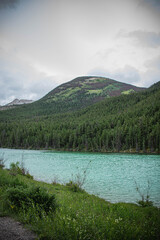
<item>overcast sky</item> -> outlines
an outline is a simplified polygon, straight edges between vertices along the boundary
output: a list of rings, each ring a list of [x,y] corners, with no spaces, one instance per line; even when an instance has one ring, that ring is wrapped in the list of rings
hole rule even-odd
[[[36,100],[42,97],[55,87],[76,77],[87,75],[108,77],[120,81],[139,86],[147,87],[160,80],[160,0],[0,0],[0,105],[6,104],[16,98],[31,99]]]

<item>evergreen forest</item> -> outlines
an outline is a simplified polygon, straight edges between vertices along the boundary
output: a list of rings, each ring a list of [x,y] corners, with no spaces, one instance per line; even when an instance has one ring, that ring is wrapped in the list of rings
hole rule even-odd
[[[85,106],[79,110],[75,110],[70,109],[66,111],[61,110],[61,105],[57,105],[59,110],[53,111],[51,104],[45,104],[43,108],[43,99],[32,104],[30,104],[7,110],[0,111],[0,147],[9,148],[42,149],[49,149],[71,151],[111,152],[132,152],[155,153],[160,153],[160,81],[149,88],[139,92],[133,92],[129,94],[121,94],[120,96],[108,97],[98,102],[88,106]],[[36,113],[36,108],[42,110]]]

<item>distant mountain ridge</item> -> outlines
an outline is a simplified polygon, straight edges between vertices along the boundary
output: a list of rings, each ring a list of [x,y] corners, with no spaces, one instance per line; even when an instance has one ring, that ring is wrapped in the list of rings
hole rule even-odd
[[[0,105],[0,110],[8,110],[16,107],[17,106],[22,105],[29,104],[33,102],[33,100],[22,99],[18,100],[20,99],[14,99],[13,101],[5,105],[1,106]]]
[[[84,76],[82,77],[78,77],[72,80],[57,87],[51,91],[41,99],[38,101],[43,104],[47,104],[53,107],[55,111],[56,112],[71,111],[80,109],[84,107],[88,106],[105,99],[106,98],[108,98],[118,96],[122,94],[130,94],[134,92],[138,92],[146,89],[138,87],[111,79],[103,77],[89,76]]]
[[[145,88],[138,87],[111,79],[103,77],[91,76],[81,76],[83,77],[78,77],[66,83],[62,84],[51,91],[39,100],[30,104],[23,104],[20,106],[22,100],[15,100],[0,110],[5,110],[8,108],[17,108],[13,110],[19,112],[19,116],[29,116],[27,117],[38,116],[56,114],[76,111],[92,105],[105,99],[118,96],[125,94],[126,95],[145,90]]]
[[[28,104],[33,102],[33,100],[22,99],[18,100],[20,99],[14,99],[13,101],[5,105],[6,106],[20,105],[24,104]]]

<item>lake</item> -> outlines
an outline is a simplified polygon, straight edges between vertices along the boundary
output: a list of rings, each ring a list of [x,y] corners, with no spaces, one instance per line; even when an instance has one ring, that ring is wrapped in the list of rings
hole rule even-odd
[[[121,154],[83,153],[46,151],[40,150],[26,150],[4,149],[0,149],[0,157],[4,157],[5,161],[5,167],[9,168],[11,162],[17,162],[15,161],[23,162],[26,169],[28,169],[30,174],[34,176],[34,179],[44,181],[50,183],[54,181],[64,184],[77,177],[77,175],[83,177],[86,169],[86,178],[84,188],[89,194],[94,194],[111,202],[130,202],[134,203],[142,198],[140,196],[136,189],[136,185],[138,186],[142,194],[147,195],[147,191],[149,190],[150,200],[153,200],[155,206],[160,206],[160,155]],[[149,182],[149,188],[147,187]]]

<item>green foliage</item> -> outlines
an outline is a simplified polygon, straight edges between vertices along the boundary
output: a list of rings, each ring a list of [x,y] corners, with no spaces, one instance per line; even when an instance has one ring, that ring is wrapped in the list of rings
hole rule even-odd
[[[0,158],[0,167],[2,170],[5,166],[5,163],[4,156],[3,156],[1,157]]]
[[[153,202],[148,200],[142,200],[138,201],[138,204],[143,207],[148,207],[153,206]]]
[[[14,177],[9,174],[10,175],[6,175],[5,172],[1,172],[0,181],[0,187],[6,188],[9,187],[13,187],[20,186],[24,188],[28,186],[17,177]]]
[[[17,205],[19,210],[15,212],[14,205],[8,205],[6,210],[8,214],[14,216],[22,222],[26,224],[30,224],[30,228],[35,231],[40,239],[64,240],[91,239],[95,240],[99,239],[120,240],[118,239],[137,240],[159,240],[160,232],[160,208],[152,207],[143,208],[134,204],[122,203],[112,204],[92,195],[90,195],[85,192],[77,192],[75,195],[68,187],[61,185],[55,185],[34,181],[25,177],[24,175],[11,176],[8,171],[0,169],[0,183],[1,181],[1,177],[6,180],[6,184],[0,185],[0,211],[3,212],[2,206],[2,197],[9,195],[11,200],[13,196],[13,203]],[[39,189],[46,188],[46,193],[50,196],[54,195],[57,203],[59,206],[54,212],[52,211],[46,212],[43,208],[40,203],[47,200],[44,197],[44,193],[39,194],[39,190],[37,191],[37,186]],[[10,187],[6,188],[8,181],[15,180],[16,177],[19,181],[24,182],[27,186],[23,188],[19,186],[13,188]],[[37,198],[37,194],[41,196],[37,204],[30,204]],[[21,199],[22,205],[14,199]],[[32,200],[27,201],[29,196]],[[8,197],[5,202],[9,203]],[[27,194],[26,198],[24,198],[25,193]]]
[[[20,163],[18,161],[15,163],[12,162],[10,165],[10,175],[16,176],[17,174],[24,175],[29,178],[33,179],[33,175],[32,177],[29,173],[29,171],[28,171],[24,168],[23,163],[21,167],[20,168]]]
[[[124,91],[120,94],[124,94],[127,95],[134,92],[134,90],[132,89],[128,89],[130,90]]]
[[[10,165],[10,174],[14,176],[16,176],[18,174],[24,175],[22,170],[19,166],[19,162],[13,163],[13,161]]]
[[[84,190],[80,187],[78,183],[72,181],[68,181],[70,182],[65,185],[67,186],[72,190],[70,191],[77,192],[83,192]]]
[[[30,104],[30,106],[26,106],[21,108],[1,112],[0,119],[0,147],[42,149],[40,148],[62,150],[102,152],[117,152],[122,151],[147,153],[160,152],[160,125],[159,121],[160,117],[160,89],[159,84],[145,91],[128,95],[124,95],[117,97],[108,98],[98,103],[93,104],[93,99],[91,100],[92,106],[84,108],[82,103],[83,109],[76,111],[74,107],[69,105],[78,104],[71,101],[60,102],[56,102],[56,105],[44,104],[43,99],[38,103],[42,111],[37,110],[38,106]],[[79,105],[84,99],[79,99]],[[69,110],[62,113],[64,108]],[[58,112],[53,113],[52,110],[53,109]]]
[[[42,210],[46,212],[44,213],[48,213],[50,211],[55,211],[56,207],[55,195],[49,195],[46,190],[39,187],[26,188],[20,187],[11,187],[13,188],[8,188],[6,192],[6,198],[8,201],[9,205],[13,210],[18,211],[22,208],[26,210],[34,205],[35,209],[36,207],[39,214],[41,214],[40,211]]]
[[[136,189],[139,194],[141,198],[141,200],[137,201],[138,204],[143,207],[148,207],[153,206],[153,202],[151,200],[150,202],[150,197],[149,193],[151,186],[149,181],[148,180],[148,184],[146,196],[145,195],[145,194],[141,192],[143,191],[141,191],[139,186],[138,186],[137,182],[135,182],[136,186]]]
[[[72,173],[72,180],[68,181],[70,182],[65,185],[67,186],[74,192],[84,192],[83,188],[82,188],[85,183],[87,176],[87,174],[88,168],[91,163],[91,161],[89,161],[85,169],[81,172],[76,173],[74,177]]]

